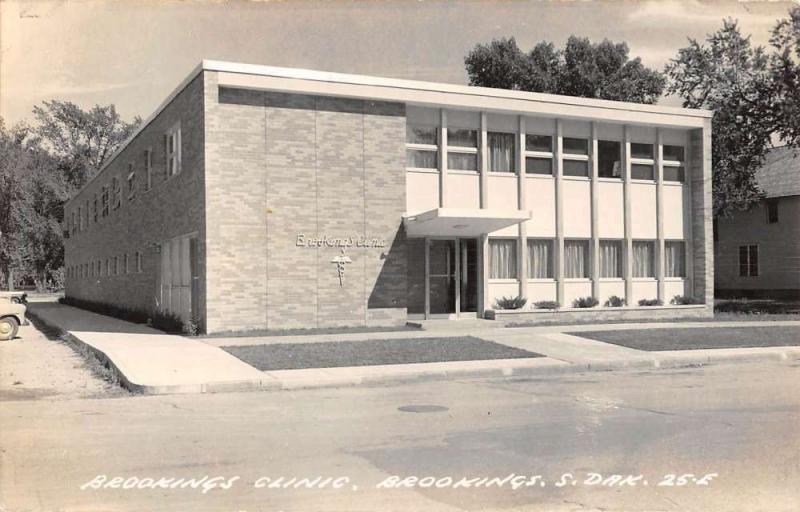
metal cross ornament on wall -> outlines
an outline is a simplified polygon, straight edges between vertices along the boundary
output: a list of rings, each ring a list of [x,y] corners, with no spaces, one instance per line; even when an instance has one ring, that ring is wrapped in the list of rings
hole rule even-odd
[[[337,257],[332,258],[331,263],[335,263],[337,267],[337,270],[340,286],[343,286],[343,281],[345,269],[346,264],[352,263],[352,260],[345,253],[345,249],[341,249],[341,254],[336,256]]]

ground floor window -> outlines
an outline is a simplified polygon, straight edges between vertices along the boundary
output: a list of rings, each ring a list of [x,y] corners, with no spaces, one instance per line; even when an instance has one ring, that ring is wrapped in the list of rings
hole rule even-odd
[[[759,275],[758,268],[758,245],[746,245],[739,247],[739,275],[743,277],[756,277]]]
[[[622,242],[618,240],[600,240],[600,271],[599,273],[601,278],[622,278]]]
[[[664,258],[665,264],[665,277],[685,277],[686,273],[685,268],[685,245],[683,241],[666,241]]]
[[[650,278],[655,277],[654,264],[654,259],[655,253],[653,241],[633,241],[633,278]]]
[[[564,278],[589,278],[589,244],[587,240],[565,240],[564,245]]]
[[[533,279],[553,279],[553,243],[552,239],[529,239],[527,242],[528,255],[527,270],[528,278]]]
[[[489,241],[490,275],[490,279],[517,279],[517,244],[516,240],[510,239],[494,239]]]

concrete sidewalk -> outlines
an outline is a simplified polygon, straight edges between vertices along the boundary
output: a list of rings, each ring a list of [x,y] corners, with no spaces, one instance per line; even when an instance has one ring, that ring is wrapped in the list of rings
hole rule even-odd
[[[68,333],[74,340],[87,346],[116,370],[124,384],[133,390],[149,394],[194,393],[256,389],[289,389],[379,384],[430,379],[543,375],[560,373],[622,369],[649,369],[728,362],[761,361],[782,361],[800,359],[800,347],[779,347],[646,352],[566,334],[562,331],[688,327],[687,323],[631,324],[610,324],[590,326],[533,327],[504,329],[490,328],[466,332],[462,330],[409,331],[245,338],[191,338],[169,335],[151,328],[59,304],[30,304],[29,313],[45,323]],[[221,346],[248,345],[460,336],[468,335],[545,355],[539,358],[466,361],[290,370],[260,371],[224,351]],[[751,327],[755,325],[796,325],[800,328],[800,322],[699,322],[690,327]]]

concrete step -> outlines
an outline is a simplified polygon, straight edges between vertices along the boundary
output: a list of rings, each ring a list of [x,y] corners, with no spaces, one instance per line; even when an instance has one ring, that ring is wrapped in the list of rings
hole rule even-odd
[[[437,331],[464,332],[477,331],[486,329],[503,328],[504,322],[474,318],[467,319],[440,319],[418,320],[411,320],[407,322],[408,326],[419,328],[425,331]]]

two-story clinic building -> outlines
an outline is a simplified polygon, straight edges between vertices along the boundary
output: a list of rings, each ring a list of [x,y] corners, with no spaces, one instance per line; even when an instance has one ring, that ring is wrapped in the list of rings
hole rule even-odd
[[[711,219],[711,113],[704,111],[513,91],[211,61],[205,61],[190,74],[88,184],[65,206],[66,297],[136,309],[160,310],[199,320],[206,331],[393,325],[417,318],[450,318],[512,315],[534,321],[561,314],[565,318],[642,318],[711,315],[713,294],[713,261]],[[520,295],[529,299],[522,311],[497,311],[498,298]],[[572,310],[574,299],[595,296],[601,305],[588,310]],[[692,296],[704,304],[678,307],[668,304],[675,295]],[[555,313],[535,308],[540,301],[557,301],[563,308]],[[627,307],[602,306],[611,295],[626,299]],[[664,306],[638,307],[641,299],[662,299]]]

